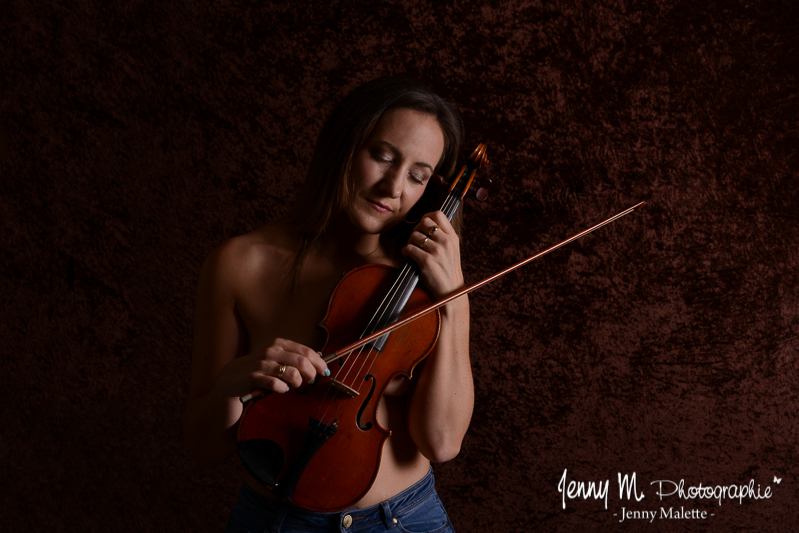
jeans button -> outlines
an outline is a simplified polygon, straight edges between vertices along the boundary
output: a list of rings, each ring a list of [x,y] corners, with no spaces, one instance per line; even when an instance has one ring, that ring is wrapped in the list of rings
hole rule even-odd
[[[349,515],[345,515],[345,517],[343,519],[342,525],[346,528],[350,527],[352,523],[352,517],[348,514]]]

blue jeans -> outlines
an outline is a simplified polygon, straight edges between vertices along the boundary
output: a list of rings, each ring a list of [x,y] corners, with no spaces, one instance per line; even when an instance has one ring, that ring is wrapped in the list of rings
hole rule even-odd
[[[424,478],[401,493],[377,505],[361,509],[353,508],[335,513],[317,513],[290,506],[267,498],[257,493],[245,483],[242,488],[226,528],[226,533],[301,533],[316,532],[373,533],[391,531],[398,533],[454,533],[451,524],[434,488],[434,478],[431,470]]]

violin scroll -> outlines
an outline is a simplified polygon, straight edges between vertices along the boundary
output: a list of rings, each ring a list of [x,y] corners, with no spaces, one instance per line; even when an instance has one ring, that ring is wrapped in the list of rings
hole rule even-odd
[[[478,169],[479,169],[490,164],[486,152],[486,145],[481,142],[472,154],[467,162],[467,165],[471,165]],[[493,183],[491,179],[486,177],[484,180],[484,186],[478,186],[475,196],[480,202],[485,201],[488,197],[488,187]]]
[[[489,164],[489,161],[486,153],[487,145],[483,143],[480,143],[467,160],[467,166],[475,169],[479,169],[483,166]]]
[[[458,201],[462,200],[466,193],[473,183],[479,169],[489,164],[487,153],[487,147],[484,143],[480,143],[467,160],[465,164],[453,180],[449,190],[450,195],[457,197]],[[479,201],[484,201],[488,196],[488,191],[486,187],[481,186],[477,188],[476,196]],[[490,179],[486,179],[489,186],[492,183]]]

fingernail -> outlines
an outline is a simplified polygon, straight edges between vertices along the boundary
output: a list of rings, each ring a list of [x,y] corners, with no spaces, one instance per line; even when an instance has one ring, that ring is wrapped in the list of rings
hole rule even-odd
[[[326,368],[324,373],[325,377],[326,377],[330,376],[330,372],[329,368]]]
[[[289,392],[290,390],[290,388],[287,384],[286,392]]]

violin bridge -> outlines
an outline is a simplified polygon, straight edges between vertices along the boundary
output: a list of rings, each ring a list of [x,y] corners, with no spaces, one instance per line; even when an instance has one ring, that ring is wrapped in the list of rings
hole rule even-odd
[[[348,396],[353,398],[358,396],[360,394],[356,390],[334,379],[331,379],[331,384],[339,390]]]

